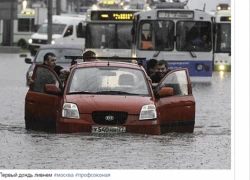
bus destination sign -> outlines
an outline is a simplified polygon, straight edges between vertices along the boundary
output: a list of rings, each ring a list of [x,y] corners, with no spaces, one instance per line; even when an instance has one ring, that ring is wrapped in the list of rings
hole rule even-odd
[[[158,11],[158,15],[157,13],[158,18],[167,18],[182,19],[193,19],[194,17],[194,12],[192,11]]]
[[[136,12],[134,11],[91,11],[91,20],[98,20],[115,21],[132,21],[133,15]]]

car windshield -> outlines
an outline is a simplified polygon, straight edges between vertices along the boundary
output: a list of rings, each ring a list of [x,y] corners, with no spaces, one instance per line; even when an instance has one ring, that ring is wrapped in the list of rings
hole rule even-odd
[[[52,34],[62,34],[66,26],[66,24],[52,24]],[[37,33],[43,34],[47,34],[47,28],[48,24],[42,24],[40,28],[38,29]]]
[[[96,67],[80,68],[76,68],[73,72],[71,76],[67,94],[98,94],[119,95],[129,95],[150,96],[149,85],[144,72],[141,70],[128,68],[116,67],[112,67],[109,66],[105,67]]]
[[[54,48],[49,48],[47,49],[40,49],[38,53],[37,54],[35,61],[37,63],[43,63],[43,59],[45,54],[49,52],[54,53],[56,55],[57,59],[57,63],[69,63],[73,60],[69,59],[65,59],[65,56],[82,56],[83,52],[83,50],[79,49],[62,48],[58,48],[52,49]]]

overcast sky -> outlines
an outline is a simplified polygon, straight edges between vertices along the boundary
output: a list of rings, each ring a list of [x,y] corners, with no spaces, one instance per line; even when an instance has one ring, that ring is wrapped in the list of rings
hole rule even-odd
[[[188,9],[203,9],[204,5],[205,3],[206,5],[206,11],[211,11],[216,9],[217,4],[222,3],[224,3],[231,4],[231,0],[189,0],[188,4],[186,5],[190,8]]]

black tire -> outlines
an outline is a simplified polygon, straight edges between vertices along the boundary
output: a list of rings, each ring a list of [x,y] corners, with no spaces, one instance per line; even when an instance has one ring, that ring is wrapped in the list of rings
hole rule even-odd
[[[25,49],[27,48],[27,44],[25,40],[22,39],[18,41],[17,45],[22,48]]]

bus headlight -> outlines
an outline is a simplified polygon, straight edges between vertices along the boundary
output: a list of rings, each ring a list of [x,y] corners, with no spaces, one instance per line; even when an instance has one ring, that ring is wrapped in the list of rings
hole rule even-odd
[[[55,44],[55,41],[53,40],[52,39],[51,44]]]
[[[62,111],[62,117],[71,118],[79,119],[80,118],[78,108],[76,104],[70,103],[64,103]]]
[[[156,108],[154,104],[150,104],[148,105],[144,105],[141,110],[139,120],[145,120],[156,119],[157,117]]]
[[[220,65],[219,68],[219,70],[223,71],[224,69],[225,71],[225,66],[224,65]]]
[[[30,39],[28,41],[30,45],[32,43],[32,39]]]
[[[200,64],[196,66],[196,67],[198,71],[202,71],[203,70],[203,66]]]
[[[134,52],[132,55],[133,58],[136,58],[136,54]]]

